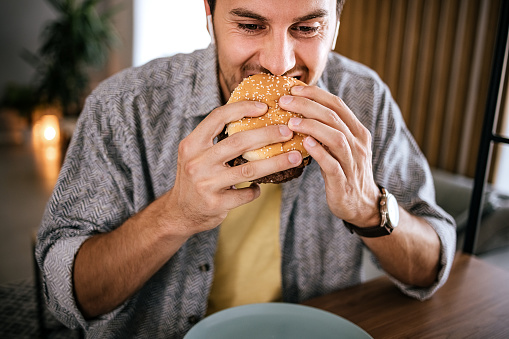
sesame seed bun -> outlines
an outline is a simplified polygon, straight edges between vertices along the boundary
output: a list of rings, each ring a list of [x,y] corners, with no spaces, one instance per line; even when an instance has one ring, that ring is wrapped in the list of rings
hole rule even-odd
[[[278,102],[280,97],[286,95],[290,95],[291,88],[296,85],[307,86],[304,82],[294,78],[283,76],[274,76],[266,74],[257,74],[244,79],[233,92],[227,104],[247,100],[263,102],[268,105],[268,109],[267,113],[260,117],[249,117],[229,123],[226,127],[226,136],[230,136],[238,132],[259,128],[272,125],[288,124],[290,117],[301,117],[301,115],[284,110],[279,106]],[[290,180],[297,177],[302,173],[303,169],[310,161],[310,157],[303,145],[303,141],[306,136],[295,132],[293,138],[286,142],[271,144],[256,150],[252,150],[242,154],[241,159],[235,159],[234,165],[238,165],[250,161],[265,159],[287,152],[294,150],[300,151],[304,159],[303,163],[299,167],[273,174],[263,178],[258,179],[253,182],[264,183],[278,183]]]

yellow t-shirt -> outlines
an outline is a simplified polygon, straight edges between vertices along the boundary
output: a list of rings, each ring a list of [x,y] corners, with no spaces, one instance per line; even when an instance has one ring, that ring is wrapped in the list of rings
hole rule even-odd
[[[281,256],[279,239],[281,196],[281,185],[269,184],[261,184],[261,196],[250,203],[239,207],[231,211],[220,227],[217,251],[215,255],[215,267],[214,278],[209,299],[207,314],[211,314],[220,310],[241,305],[255,303],[277,301],[281,299]]]

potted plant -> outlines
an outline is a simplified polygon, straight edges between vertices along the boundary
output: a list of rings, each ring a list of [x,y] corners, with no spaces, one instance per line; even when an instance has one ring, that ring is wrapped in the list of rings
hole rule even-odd
[[[84,97],[89,89],[89,72],[92,67],[100,67],[105,63],[110,49],[118,40],[111,21],[112,16],[116,10],[110,10],[100,14],[96,8],[98,0],[45,0],[58,12],[55,20],[48,23],[42,33],[42,45],[36,54],[26,52],[25,57],[36,69],[36,90],[39,103],[60,107],[64,116],[77,116],[81,110]]]
[[[28,120],[30,119],[30,115],[36,104],[36,95],[32,86],[28,85],[23,85],[15,83],[8,83],[5,87],[0,100],[0,109],[4,110],[7,109],[15,111],[21,117]]]

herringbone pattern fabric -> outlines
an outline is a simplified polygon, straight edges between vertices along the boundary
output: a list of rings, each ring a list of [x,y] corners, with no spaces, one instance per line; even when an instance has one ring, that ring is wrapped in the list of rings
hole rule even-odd
[[[176,173],[178,144],[213,109],[221,104],[217,78],[215,52],[212,45],[206,50],[154,61],[140,68],[127,70],[101,84],[88,100],[81,116],[54,193],[48,205],[38,237],[37,255],[43,272],[49,306],[60,321],[71,327],[84,326],[89,338],[180,338],[205,314],[213,273],[213,261],[217,238],[217,229],[196,235],[189,240],[138,293],[115,311],[93,321],[85,321],[76,306],[72,290],[72,271],[73,259],[83,241],[94,234],[111,230],[172,188]],[[421,299],[426,298],[446,280],[456,246],[453,220],[435,205],[431,175],[426,162],[405,127],[399,111],[387,88],[371,70],[335,54],[330,54],[329,65],[318,85],[342,98],[372,134],[375,177],[378,183],[387,187],[405,208],[426,218],[437,231],[442,241],[442,268],[439,282],[430,289],[413,289],[396,282],[405,293]],[[360,283],[362,243],[358,237],[349,233],[341,221],[331,214],[327,206],[323,182],[318,165],[314,163],[306,168],[302,176],[283,185],[281,220],[282,276],[284,301],[299,302],[314,296]],[[211,270],[200,269],[205,263]]]

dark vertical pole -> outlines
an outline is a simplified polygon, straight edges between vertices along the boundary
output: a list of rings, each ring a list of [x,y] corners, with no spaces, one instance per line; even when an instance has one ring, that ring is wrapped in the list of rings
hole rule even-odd
[[[494,126],[497,109],[499,105],[500,91],[503,83],[505,66],[507,63],[507,56],[509,21],[509,1],[502,0],[499,15],[499,20],[490,81],[488,95],[479,151],[473,190],[472,195],[469,212],[469,217],[466,232],[465,242],[463,247],[463,251],[470,254],[474,252],[476,243],[478,226],[480,222],[482,209],[484,187],[486,182],[491,156],[492,144],[494,140]]]

